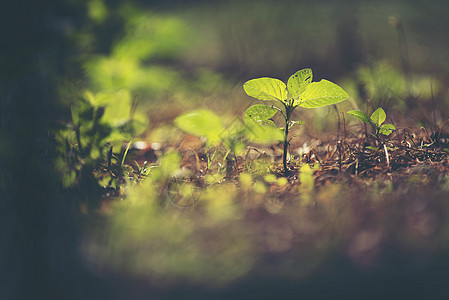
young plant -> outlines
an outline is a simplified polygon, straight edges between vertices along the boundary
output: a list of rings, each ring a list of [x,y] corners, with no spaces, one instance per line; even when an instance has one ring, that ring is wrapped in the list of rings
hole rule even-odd
[[[57,170],[61,175],[64,188],[72,188],[77,186],[98,191],[103,189],[112,187],[118,190],[119,186],[126,181],[126,173],[130,168],[124,163],[131,143],[129,143],[123,152],[114,153],[112,149],[121,149],[124,141],[128,141],[145,130],[147,125],[144,116],[130,113],[133,103],[130,93],[124,90],[116,92],[100,92],[95,95],[89,92],[85,93],[84,97],[76,99],[71,106],[71,122],[62,126],[57,133],[59,156],[57,160]]]
[[[369,117],[364,113],[360,111],[356,110],[348,111],[348,114],[357,118],[363,122],[372,126],[375,131],[375,137],[378,141],[381,134],[387,136],[391,134],[396,128],[393,124],[384,124],[386,118],[386,114],[384,110],[380,107],[372,113],[370,117]]]
[[[324,79],[318,82],[312,82],[313,75],[311,69],[303,69],[290,76],[286,84],[278,79],[266,77],[249,80],[243,86],[245,91],[249,96],[266,101],[275,101],[280,106],[272,105],[255,105],[248,108],[245,114],[245,123],[253,126],[267,124],[275,125],[271,119],[277,112],[281,113],[285,122],[285,126],[283,129],[283,164],[285,175],[289,170],[287,164],[287,155],[289,142],[288,135],[289,131],[292,127],[304,123],[292,120],[292,114],[296,107],[316,108],[338,103],[347,99],[348,95],[342,88],[335,84]]]

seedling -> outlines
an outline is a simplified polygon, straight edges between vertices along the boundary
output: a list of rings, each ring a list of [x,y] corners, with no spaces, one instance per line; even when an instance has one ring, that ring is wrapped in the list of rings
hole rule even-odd
[[[372,113],[370,117],[369,117],[364,113],[360,111],[356,110],[348,111],[347,113],[357,118],[363,122],[372,126],[375,131],[375,137],[378,141],[381,134],[387,136],[391,134],[396,128],[393,124],[383,124],[386,119],[386,113],[380,106],[377,110]]]
[[[96,94],[86,92],[84,97],[76,99],[71,106],[72,121],[59,129],[57,137],[60,146],[59,150],[61,154],[57,167],[63,179],[63,185],[67,188],[84,185],[90,188],[98,190],[112,187],[117,190],[120,184],[125,183],[126,173],[132,172],[132,168],[125,163],[131,142],[129,142],[123,152],[114,153],[112,149],[121,149],[124,140],[130,141],[134,135],[138,135],[146,129],[145,117],[140,114],[129,114],[133,104],[130,93],[124,90],[116,92],[107,92],[103,91]]]
[[[243,86],[245,91],[249,96],[266,101],[274,101],[281,106],[271,105],[255,105],[248,108],[245,114],[245,123],[252,126],[257,125],[262,126],[266,124],[273,126],[274,122],[270,119],[278,112],[281,113],[285,121],[285,126],[283,129],[283,161],[284,173],[287,174],[289,170],[287,164],[287,155],[289,142],[288,135],[289,131],[292,127],[303,123],[304,122],[291,120],[292,114],[295,108],[299,106],[307,108],[316,108],[338,103],[347,99],[348,95],[341,87],[327,80],[322,80],[318,82],[312,82],[313,73],[311,69],[303,69],[290,76],[286,84],[278,79],[266,77],[249,80]]]

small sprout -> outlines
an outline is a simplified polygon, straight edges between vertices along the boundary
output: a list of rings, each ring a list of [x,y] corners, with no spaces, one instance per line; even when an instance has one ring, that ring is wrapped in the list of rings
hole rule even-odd
[[[295,125],[303,124],[303,121],[291,121],[291,115],[295,108],[299,106],[307,108],[316,108],[338,103],[347,99],[348,95],[342,88],[335,84],[324,79],[318,82],[312,82],[313,75],[311,69],[303,69],[290,76],[286,84],[280,80],[273,78],[266,77],[249,80],[243,86],[245,91],[249,96],[266,101],[275,101],[280,107],[273,105],[255,105],[248,108],[245,114],[245,123],[251,127],[267,129],[275,124],[271,119],[277,112],[281,113],[285,121],[285,125],[282,129],[283,133],[283,143],[284,147],[283,158],[284,173],[287,174],[289,170],[287,164],[287,155],[289,142],[288,135],[289,130]]]
[[[390,135],[396,128],[393,124],[383,124],[386,119],[386,113],[380,106],[377,110],[372,113],[370,117],[369,117],[364,113],[360,111],[356,110],[348,111],[347,113],[357,118],[363,122],[372,126],[375,131],[375,135],[376,139],[379,139],[379,134],[382,134],[386,136]]]

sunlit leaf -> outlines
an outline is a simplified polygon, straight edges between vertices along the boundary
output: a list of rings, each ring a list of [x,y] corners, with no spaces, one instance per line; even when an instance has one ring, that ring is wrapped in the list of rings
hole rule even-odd
[[[206,137],[208,139],[208,143],[213,144],[218,144],[220,140],[220,135],[225,129],[223,124],[221,118],[211,111],[206,109],[200,109],[198,110],[191,111],[177,117],[174,122],[181,129],[191,134],[198,136]]]
[[[384,124],[380,127],[379,132],[380,133],[387,136],[389,135],[396,129],[394,125],[392,124]]]
[[[283,101],[287,100],[287,91],[286,86],[283,82],[278,79],[264,77],[250,80],[245,83],[243,87],[246,93],[250,96],[256,98],[260,100],[276,100]]]
[[[291,76],[288,80],[287,84],[287,88],[291,95],[295,100],[297,100],[301,94],[305,91],[307,87],[311,82],[313,77],[312,70],[310,69],[304,69],[297,72]]]
[[[347,99],[348,95],[342,88],[335,84],[329,81],[323,79],[322,81],[310,83],[300,97],[299,102],[299,106],[310,108],[316,108],[338,103]]]
[[[139,80],[139,75],[140,67],[137,61],[133,59],[119,59],[100,56],[91,56],[84,64],[87,74],[93,86],[96,90],[110,90],[122,88],[131,88],[135,82]]]
[[[282,132],[277,128],[270,125],[274,125],[274,121],[270,120],[277,112],[277,109],[267,105],[255,105],[250,107],[246,110],[245,115],[246,134],[247,138],[256,143],[266,144],[281,140],[282,140]]]
[[[347,114],[348,114],[355,117],[363,122],[368,124],[370,123],[370,119],[369,118],[366,114],[360,111],[356,110],[351,110],[353,111],[348,111]]]
[[[375,111],[373,112],[370,118],[373,123],[374,123],[376,127],[380,127],[382,124],[386,119],[386,114],[384,110],[380,107]]]
[[[89,92],[84,93],[86,97],[94,107],[103,107],[105,108],[103,117],[101,118],[105,121],[113,125],[121,125],[128,121],[130,117],[130,113],[132,102],[130,91],[125,89],[123,89],[116,91],[101,91],[94,95]]]
[[[259,105],[254,105],[248,108],[245,112],[245,124],[258,124],[260,125],[266,123],[274,124],[272,120],[269,120],[277,113],[277,109],[267,105],[263,105],[257,104]]]

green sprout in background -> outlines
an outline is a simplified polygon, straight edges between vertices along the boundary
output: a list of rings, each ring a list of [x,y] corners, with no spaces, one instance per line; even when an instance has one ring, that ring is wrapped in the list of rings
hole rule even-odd
[[[284,173],[288,174],[289,170],[287,163],[287,155],[289,142],[288,135],[289,131],[292,127],[303,123],[303,122],[291,120],[292,114],[295,108],[299,106],[307,108],[317,108],[338,103],[347,99],[348,95],[341,87],[327,80],[322,80],[318,82],[312,82],[313,75],[311,69],[303,69],[290,76],[286,84],[278,79],[266,77],[249,80],[244,85],[245,92],[249,95],[260,100],[269,101],[274,101],[281,104],[280,108],[274,105],[256,105],[249,107],[245,114],[245,123],[250,124],[265,124],[275,125],[271,119],[277,112],[281,113],[285,121],[285,126],[283,130],[284,135],[283,140],[283,161]]]
[[[347,113],[355,117],[363,122],[363,123],[371,125],[375,131],[375,136],[376,140],[379,140],[380,134],[388,136],[397,128],[392,124],[384,124],[386,118],[386,114],[384,110],[380,107],[372,113],[370,117],[369,117],[364,113],[360,111],[356,110],[348,111]]]

